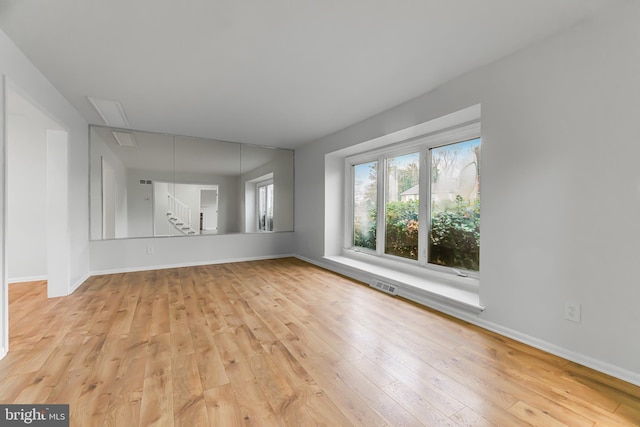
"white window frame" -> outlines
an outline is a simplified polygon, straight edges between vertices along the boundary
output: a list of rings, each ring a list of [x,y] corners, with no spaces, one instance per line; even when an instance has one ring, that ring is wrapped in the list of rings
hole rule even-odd
[[[264,187],[268,187],[269,185],[273,185],[274,199],[274,205],[275,203],[275,187],[273,184],[273,178],[257,182],[256,181],[255,189],[256,205],[256,230],[259,232],[273,232],[273,229],[269,230],[260,229],[260,214],[261,216],[260,207],[260,188]],[[271,217],[274,218],[275,215]]]
[[[479,121],[455,128],[421,136],[400,142],[378,149],[347,157],[345,162],[345,225],[344,248],[343,252],[347,257],[356,253],[372,256],[382,261],[399,265],[416,265],[432,271],[479,279],[479,272],[464,270],[432,264],[427,262],[428,240],[428,231],[430,215],[431,186],[429,177],[431,149],[443,146],[462,142],[481,137],[481,127]],[[385,187],[386,177],[386,159],[416,152],[419,152],[419,180],[420,184],[419,205],[419,223],[421,224],[418,243],[419,247],[418,261],[384,253],[385,249],[385,221],[386,191]],[[353,166],[367,162],[378,161],[377,182],[377,224],[376,247],[375,251],[353,246],[353,237],[354,233],[353,222],[354,209],[353,196],[354,181]],[[422,185],[426,185],[427,189],[422,189]]]

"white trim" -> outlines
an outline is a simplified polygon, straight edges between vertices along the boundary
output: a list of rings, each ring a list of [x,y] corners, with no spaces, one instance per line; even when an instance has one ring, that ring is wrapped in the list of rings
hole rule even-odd
[[[399,295],[407,299],[434,309],[441,312],[467,322],[543,351],[560,357],[635,385],[640,386],[640,373],[631,371],[614,365],[576,352],[546,341],[517,331],[483,319],[477,314],[473,314],[468,311],[452,305],[443,303],[433,299],[420,298],[417,294],[400,290]],[[372,276],[363,271],[359,274],[350,273],[347,269],[341,269],[336,265],[317,261],[298,255],[294,255],[298,259],[328,270],[341,274],[366,283]]]
[[[377,168],[376,179],[377,183],[376,206],[376,255],[380,257],[385,254],[386,236],[386,190],[385,185],[387,182],[387,170],[388,172],[386,157],[382,154],[380,154],[377,159]]]
[[[1,210],[0,239],[2,262],[0,268],[0,290],[2,294],[0,298],[1,305],[0,310],[1,317],[0,322],[0,347],[3,353],[3,358],[9,347],[9,306],[8,283],[8,275],[7,232],[8,228],[7,213],[8,213],[7,202],[8,176],[7,171],[8,119],[7,107],[8,101],[8,91],[10,84],[7,76],[2,74],[2,87],[0,88],[1,100],[2,116],[0,120],[2,136],[0,138],[0,165],[2,176],[2,184],[0,190],[2,203]],[[12,89],[16,86],[11,84]]]
[[[332,256],[326,256],[330,260],[345,264],[360,264],[361,270],[370,271],[370,266],[377,268],[389,270],[392,275],[394,271],[405,273],[414,276],[419,279],[430,280],[448,284],[471,291],[477,294],[479,290],[480,283],[479,278],[471,276],[461,276],[457,274],[455,269],[451,268],[432,265],[419,265],[415,260],[407,259],[391,255],[385,254],[381,256],[376,256],[369,252],[346,249],[342,251],[342,255]]]
[[[348,162],[343,160],[344,166],[344,194],[343,198],[344,202],[344,213],[341,215],[344,222],[344,233],[342,237],[342,244],[341,248],[344,248],[352,246],[354,238],[354,220],[353,216],[354,212],[354,197],[355,175],[352,170],[354,166]]]
[[[41,276],[35,276],[9,279],[9,285],[14,284],[30,282],[41,281],[47,280],[47,275]],[[79,288],[91,275],[87,273],[73,284],[70,286],[70,290],[69,295]]]
[[[444,129],[405,140],[400,140],[388,145],[368,151],[345,157],[345,162],[353,164],[359,164],[373,161],[382,157],[386,158],[393,157],[420,151],[422,147],[434,148],[466,141],[481,137],[481,123],[479,119],[468,123],[464,123],[452,128]]]
[[[387,256],[385,252],[385,224],[387,200],[386,188],[387,178],[387,164],[389,159],[417,152],[419,156],[419,182],[430,182],[431,164],[431,149],[460,143],[481,138],[481,123],[478,119],[457,126],[435,131],[403,141],[397,141],[392,144],[365,152],[351,155],[344,158],[345,168],[344,183],[349,183],[350,187],[345,186],[344,201],[344,215],[345,227],[343,253],[356,251],[363,252],[369,252],[364,248],[355,247],[353,243],[354,230],[353,226],[354,210],[354,185],[355,179],[354,166],[376,162],[377,167],[376,186],[377,231],[375,252],[371,250],[371,254],[381,258]],[[421,188],[419,200],[419,216],[420,224],[427,224],[427,228],[421,227],[418,236],[418,243],[419,253],[417,259],[411,261],[427,270],[438,271],[452,271],[462,275],[459,268],[435,265],[428,262],[428,237],[430,222],[430,213],[431,187],[429,183],[425,189]],[[481,272],[464,270],[464,277],[468,276],[479,280]],[[378,260],[372,260],[371,263],[378,263]]]
[[[69,295],[73,294],[82,284],[92,276],[88,273],[87,273],[78,280],[70,287],[70,290]]]
[[[462,318],[470,323],[528,345],[584,366],[617,378],[635,385],[640,386],[640,373],[634,372],[614,365],[573,351],[549,342],[543,340],[494,323],[477,318],[473,319],[468,319]]]
[[[272,196],[271,201],[271,209],[272,213],[271,218],[273,229],[274,212],[273,206],[275,194],[275,188],[273,176],[273,172],[263,176],[269,178],[255,182],[255,214],[256,212],[255,223],[256,231],[261,233],[268,232],[273,232],[274,229],[267,230],[267,221],[268,217],[267,214],[269,210],[269,205],[268,188],[271,187]],[[265,229],[260,229],[260,221],[262,212],[260,210],[260,192],[261,188],[265,188]]]
[[[7,354],[8,353],[5,347],[1,346],[0,347],[0,360],[4,358]]]
[[[437,309],[451,307],[475,314],[481,313],[485,309],[480,303],[477,285],[471,278],[460,278],[451,274],[427,275],[417,273],[415,268],[408,267],[404,269],[390,268],[379,263],[373,264],[341,256],[323,257],[332,267],[347,276],[369,283],[373,280],[381,280],[395,284],[398,288],[398,295],[402,296],[420,303]]]
[[[158,270],[166,269],[198,266],[231,263],[255,261],[271,259],[276,259],[292,257],[297,257],[293,254],[282,254],[278,255],[271,255],[250,257],[216,260],[210,260],[195,262],[189,262],[173,264],[169,264],[155,265],[136,267],[94,271],[90,272],[89,277],[100,275],[135,272]]]
[[[13,278],[9,278],[8,281],[9,284],[20,283],[31,282],[48,280],[48,276],[46,275],[40,275],[38,276],[32,276]]]
[[[425,177],[424,183],[426,186],[426,197],[418,197],[418,224],[426,224],[428,228],[431,223],[431,179],[430,174],[432,169],[431,162],[431,151],[428,146],[420,146],[419,159],[419,177]],[[428,262],[427,252],[429,237],[429,232],[418,232],[418,255],[417,264],[423,267],[432,266]],[[419,191],[422,189],[419,186]]]

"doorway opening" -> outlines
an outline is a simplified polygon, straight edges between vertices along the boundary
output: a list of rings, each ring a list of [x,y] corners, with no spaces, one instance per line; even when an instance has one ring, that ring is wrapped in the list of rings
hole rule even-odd
[[[216,233],[218,226],[218,188],[213,189],[201,189],[200,194],[200,230],[201,234]]]
[[[65,128],[22,95],[16,88],[6,84],[6,139],[5,143],[6,167],[6,188],[5,201],[6,211],[5,234],[6,264],[4,274],[5,284],[46,280],[48,297],[68,295],[70,287],[68,201],[68,133]]]
[[[157,181],[152,181],[153,187],[153,224],[154,236],[194,235],[205,234],[218,234],[218,226],[219,186],[210,184],[180,183]]]

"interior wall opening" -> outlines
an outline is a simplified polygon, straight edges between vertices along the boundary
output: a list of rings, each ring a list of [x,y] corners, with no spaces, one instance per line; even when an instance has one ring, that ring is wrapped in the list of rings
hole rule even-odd
[[[69,266],[68,183],[68,132],[58,123],[21,94],[18,89],[6,85],[6,190],[5,201],[6,211],[5,248],[6,252],[5,283],[11,283],[47,280],[48,297],[68,295],[70,279]]]

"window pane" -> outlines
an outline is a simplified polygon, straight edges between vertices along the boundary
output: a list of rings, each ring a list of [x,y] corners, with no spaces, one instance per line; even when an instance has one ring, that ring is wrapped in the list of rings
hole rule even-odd
[[[429,263],[475,271],[479,271],[480,217],[480,153],[481,139],[476,139],[431,149],[431,211],[428,256]]]
[[[353,213],[353,246],[376,250],[376,244],[377,199],[377,161],[355,165],[353,167],[354,186],[353,191],[353,202],[354,206]]]
[[[273,231],[273,206],[274,202],[273,195],[274,187],[272,183],[258,186],[258,230],[263,231]]]
[[[272,184],[267,185],[266,206],[266,221],[265,228],[268,232],[273,230],[273,205],[274,203],[273,192],[274,186]]]
[[[259,230],[265,230],[266,216],[266,187],[262,186],[258,188],[259,196]]]
[[[418,260],[419,200],[419,152],[386,159],[385,240],[385,253],[411,259]]]

